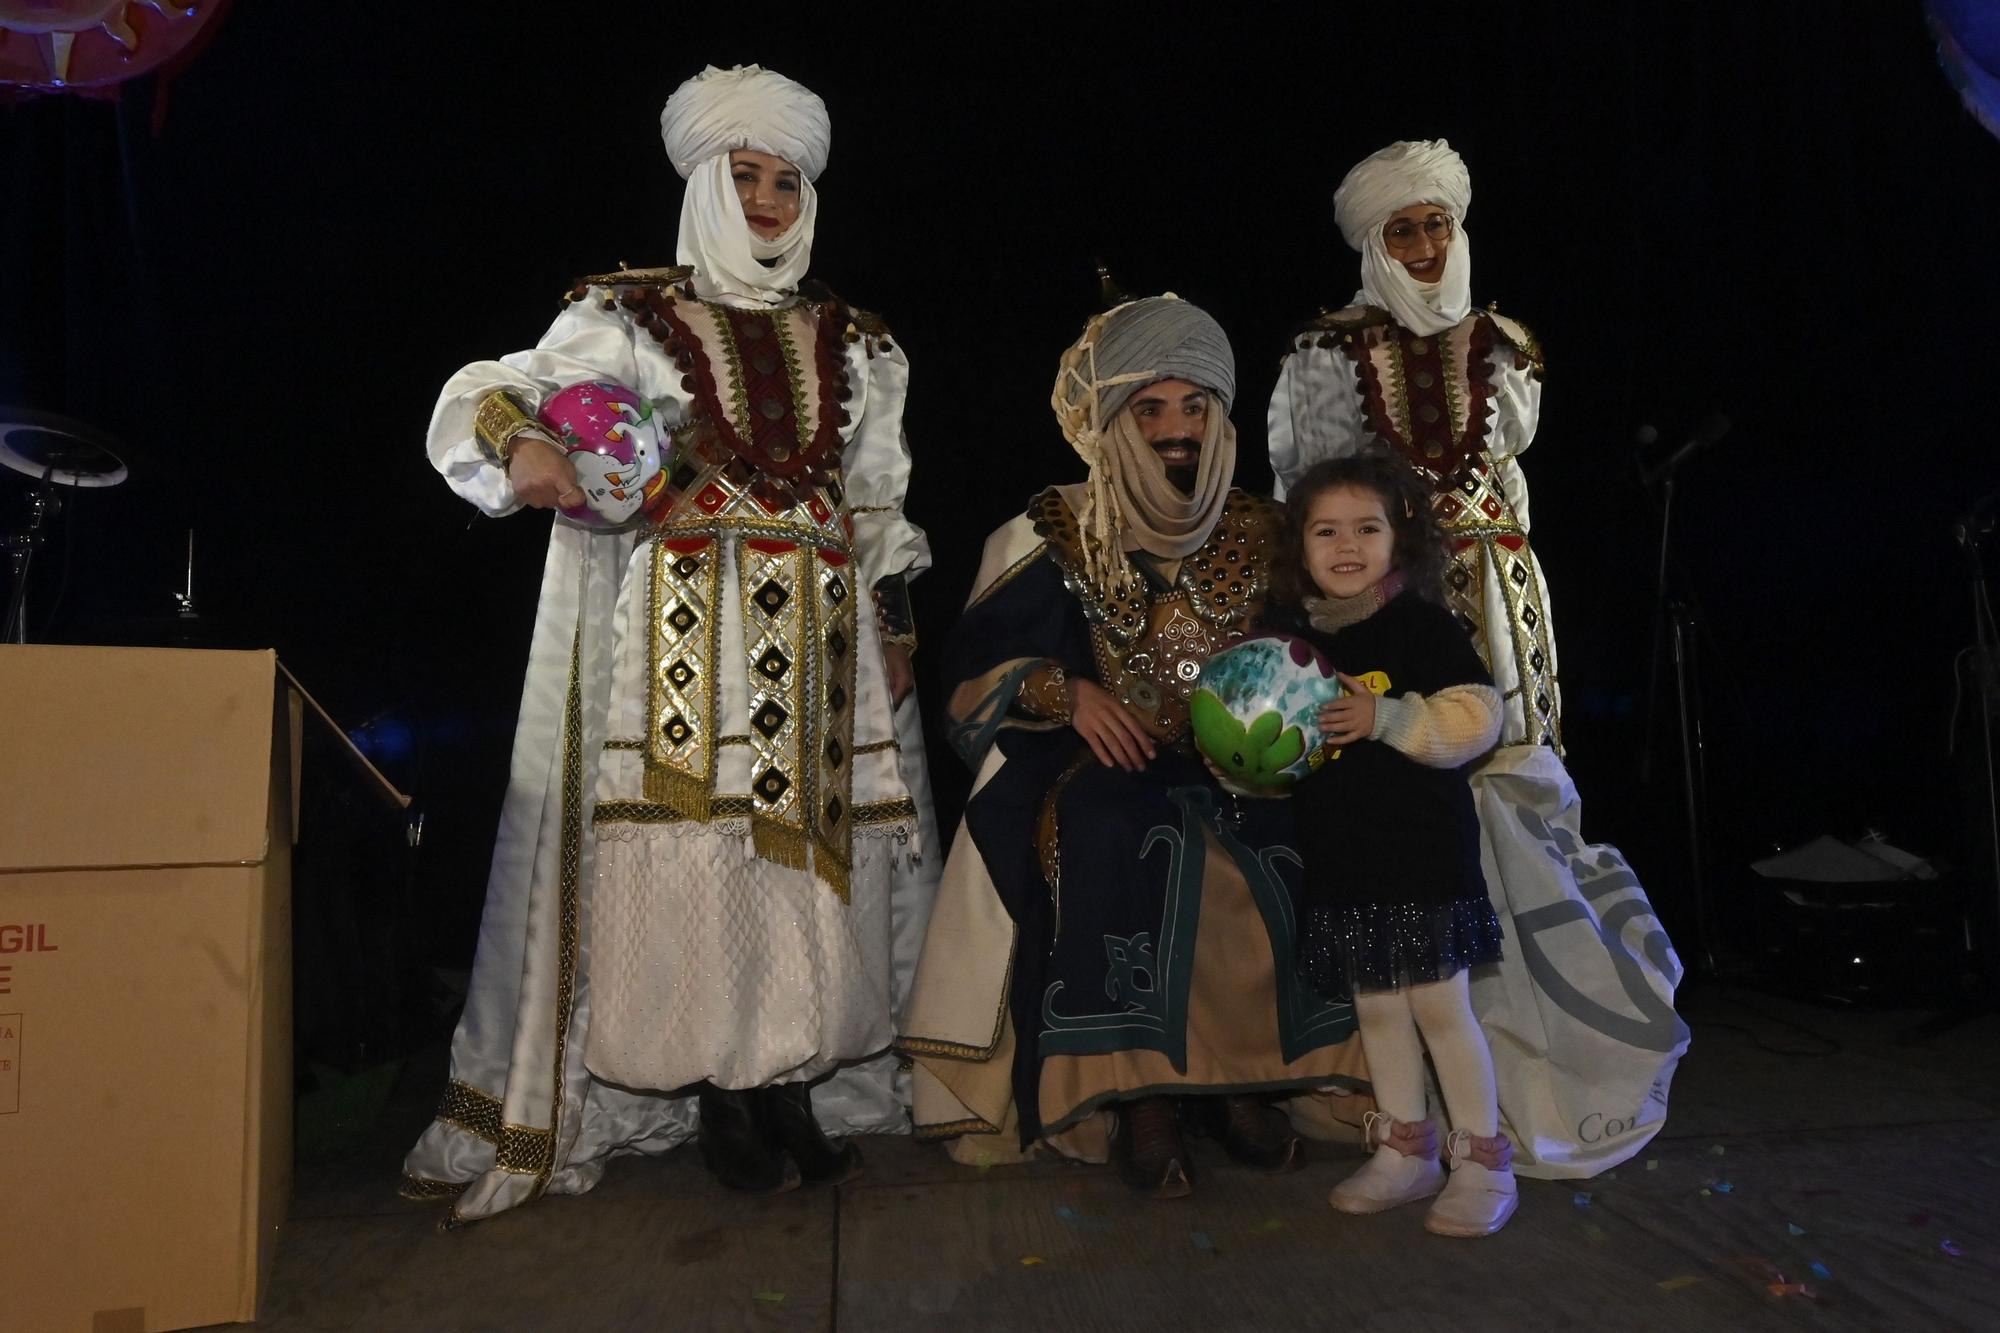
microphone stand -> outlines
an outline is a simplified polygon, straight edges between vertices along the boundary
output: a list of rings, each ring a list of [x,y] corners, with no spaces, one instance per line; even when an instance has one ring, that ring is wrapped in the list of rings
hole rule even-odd
[[[171,594],[177,608],[173,638],[175,647],[187,648],[196,647],[201,631],[201,619],[193,597],[194,549],[194,531],[189,528],[187,536],[187,560],[185,590]]]
[[[2000,798],[1994,734],[1996,718],[1994,698],[2000,687],[2000,628],[1995,626],[1981,552],[1982,537],[1995,529],[1992,508],[2000,501],[2000,491],[1977,502],[1963,517],[1954,520],[1949,533],[1964,554],[1972,606],[1973,628],[1971,688],[1978,698],[1979,750],[1974,761],[1986,802],[1981,857],[1987,882],[1983,887],[1996,914],[1993,923],[1980,923],[1975,920],[1974,890],[1963,895],[1962,942],[1967,960],[1972,963],[1973,990],[1940,1014],[1897,1035],[1900,1042],[1917,1044],[1993,1013],[2000,996],[1995,977],[1995,953],[2000,950]]]
[[[1649,677],[1646,739],[1642,750],[1641,781],[1649,785],[1652,779],[1663,640],[1670,640],[1682,774],[1682,796],[1687,827],[1690,895],[1698,944],[1694,962],[1710,976],[1716,973],[1709,885],[1705,739],[1695,656],[1696,614],[1692,601],[1671,586],[1669,571],[1672,514],[1679,466],[1692,452],[1668,460],[1653,476],[1661,488],[1660,529]]]
[[[1971,594],[1974,632],[1972,687],[1979,701],[1980,741],[1979,775],[1983,778],[1986,806],[1984,861],[1989,876],[1988,891],[1995,898],[1996,921],[2000,921],[2000,799],[2000,785],[1996,785],[1996,760],[1994,738],[1994,693],[2000,689],[2000,646],[1995,643],[1996,634],[1980,548],[1982,530],[1991,530],[1992,520],[1980,521],[1980,511],[1996,497],[1990,497],[1953,525],[1952,534],[1965,555]],[[1965,942],[1970,952],[1977,944],[1970,910],[1965,920]]]
[[[28,523],[25,531],[8,535],[5,542],[10,558],[12,580],[4,621],[0,623],[0,642],[26,644],[26,591],[29,572],[35,553],[45,539],[42,530],[45,520],[58,511],[60,505],[53,480],[56,463],[51,461],[28,495]]]

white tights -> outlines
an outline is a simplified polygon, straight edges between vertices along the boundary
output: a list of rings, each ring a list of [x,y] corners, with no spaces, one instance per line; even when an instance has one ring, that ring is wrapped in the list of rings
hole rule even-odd
[[[1422,1049],[1429,1048],[1453,1128],[1484,1138],[1498,1134],[1497,1092],[1490,1050],[1472,1009],[1466,970],[1445,980],[1408,986],[1394,991],[1356,992],[1355,1003],[1359,1028],[1378,1106],[1399,1122],[1420,1122],[1427,1118]]]

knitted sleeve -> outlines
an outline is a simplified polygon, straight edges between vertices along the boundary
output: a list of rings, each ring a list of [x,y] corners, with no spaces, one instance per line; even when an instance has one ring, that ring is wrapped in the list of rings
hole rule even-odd
[[[1499,739],[1502,720],[1501,698],[1491,686],[1468,684],[1445,687],[1428,696],[1412,693],[1377,699],[1372,739],[1383,742],[1424,766],[1449,769],[1460,767],[1490,750]]]

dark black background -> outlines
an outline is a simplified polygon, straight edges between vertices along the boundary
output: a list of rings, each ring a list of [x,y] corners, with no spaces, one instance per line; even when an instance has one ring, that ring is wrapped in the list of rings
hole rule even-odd
[[[186,529],[198,530],[197,600],[213,643],[273,646],[428,808],[422,924],[441,958],[468,958],[535,599],[547,517],[476,520],[427,467],[422,434],[438,386],[459,364],[532,344],[575,274],[672,260],[680,187],[657,141],[660,102],[703,63],[764,62],[822,93],[834,124],[814,273],[889,320],[912,357],[910,514],[931,533],[937,566],[916,584],[920,630],[934,646],[948,631],[989,532],[1043,485],[1079,475],[1045,405],[1057,355],[1095,306],[1094,257],[1135,292],[1176,291],[1213,311],[1236,341],[1241,483],[1265,488],[1262,415],[1290,329],[1355,289],[1356,260],[1334,231],[1329,193],[1351,162],[1394,138],[1448,136],[1473,170],[1474,296],[1530,323],[1548,349],[1545,416],[1526,465],[1563,659],[1569,749],[1594,836],[1624,844],[1673,921],[1683,916],[1674,770],[1641,784],[1655,519],[1635,476],[1634,428],[1651,421],[1672,442],[1719,408],[1735,430],[1687,470],[1677,531],[1683,574],[1705,610],[1720,861],[1735,866],[1769,844],[1874,825],[1918,852],[1957,857],[1961,814],[1947,756],[1953,656],[1971,634],[1951,519],[1995,487],[1992,317],[2000,148],[1959,108],[1915,3],[1484,5],[952,7],[929,19],[901,6],[691,7],[597,1],[510,20],[491,8],[381,3],[237,6],[173,90],[158,136],[149,80],[112,105],[46,97],[1,111],[0,400],[84,417],[129,444],[133,482],[79,498],[40,575],[35,637],[83,642],[145,638],[179,584]],[[955,813],[966,779],[941,749],[933,764],[943,814]],[[0,511],[11,527],[24,485],[3,475]],[[926,708],[941,695],[921,656]]]

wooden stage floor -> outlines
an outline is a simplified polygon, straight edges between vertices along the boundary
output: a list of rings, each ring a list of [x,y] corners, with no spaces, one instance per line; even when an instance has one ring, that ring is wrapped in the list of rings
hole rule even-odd
[[[977,1171],[903,1138],[864,1139],[867,1174],[837,1191],[801,1191],[772,1200],[740,1199],[711,1184],[690,1147],[659,1158],[621,1158],[591,1195],[554,1198],[448,1235],[435,1228],[441,1209],[396,1198],[399,1156],[424,1123],[442,1077],[442,1053],[414,1062],[362,1148],[303,1168],[260,1328],[272,1330],[759,1329],[933,1330],[1350,1330],[1838,1328],[1842,1329],[2000,1329],[2000,1019],[1985,1017],[1921,1042],[1910,1035],[1926,1014],[1841,1011],[1712,986],[1682,996],[1695,1042],[1677,1077],[1667,1129],[1640,1157],[1593,1181],[1523,1181],[1520,1213],[1500,1236],[1470,1243],[1427,1236],[1419,1206],[1368,1219],[1335,1215],[1323,1198],[1359,1157],[1356,1147],[1318,1144],[1305,1172],[1270,1179],[1232,1165],[1210,1144],[1196,1148],[1202,1174],[1192,1199],[1160,1203],[1134,1199],[1106,1169],[1052,1163]]]

